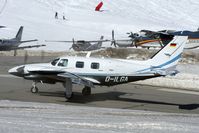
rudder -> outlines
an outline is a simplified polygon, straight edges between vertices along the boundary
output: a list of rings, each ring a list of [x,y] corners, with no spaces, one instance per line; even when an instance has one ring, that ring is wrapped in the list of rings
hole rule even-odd
[[[150,59],[151,63],[153,66],[157,66],[157,67],[166,69],[177,65],[177,63],[181,57],[181,55],[185,46],[188,37],[186,36],[175,36],[173,40],[170,43],[166,45]]]
[[[15,38],[19,41],[21,41],[23,30],[23,26],[21,26],[18,31],[18,33],[17,33]]]

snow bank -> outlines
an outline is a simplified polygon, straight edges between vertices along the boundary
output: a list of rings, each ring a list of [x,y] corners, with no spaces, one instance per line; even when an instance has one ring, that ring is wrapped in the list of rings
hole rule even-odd
[[[141,84],[155,86],[165,87],[172,88],[193,90],[199,91],[199,75],[195,74],[181,73],[180,73],[175,76],[160,77],[158,78],[149,79],[141,81],[135,82],[135,84]]]
[[[36,132],[50,132],[63,133],[68,132],[73,133],[82,132],[91,133],[95,132],[100,133],[123,133],[121,132],[129,133],[136,132],[147,133],[151,132],[156,133],[162,132],[160,133],[197,133],[199,129],[198,125],[199,123],[199,115],[189,114],[162,113],[156,112],[142,111],[138,111],[106,108],[84,107],[78,106],[74,106],[66,105],[68,106],[54,104],[42,103],[34,103],[7,101],[0,101],[0,133],[10,133],[14,132],[16,133],[27,132],[31,133]]]

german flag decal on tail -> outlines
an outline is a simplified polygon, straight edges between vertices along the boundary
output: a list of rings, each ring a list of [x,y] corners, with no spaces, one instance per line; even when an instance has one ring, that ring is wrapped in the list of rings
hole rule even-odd
[[[176,47],[177,44],[176,43],[172,43],[171,42],[170,47]]]

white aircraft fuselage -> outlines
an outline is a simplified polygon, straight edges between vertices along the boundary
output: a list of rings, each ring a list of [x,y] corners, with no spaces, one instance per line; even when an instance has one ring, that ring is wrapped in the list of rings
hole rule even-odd
[[[61,57],[54,60],[58,60],[56,64],[52,65],[53,60],[51,63],[47,63],[35,64],[24,65],[14,68],[14,69],[16,73],[13,72],[12,74],[18,76],[26,78],[24,79],[35,80],[42,80],[43,82],[50,83],[52,80],[58,82],[63,82],[66,80],[63,78],[58,76],[56,77],[51,77],[52,74],[61,74],[67,72],[83,77],[86,79],[91,78],[94,84],[97,85],[101,85],[110,86],[124,83],[131,82],[144,79],[149,78],[160,76],[158,73],[154,75],[154,73],[150,73],[150,69],[146,70],[144,75],[139,75],[141,70],[143,70],[146,68],[151,68],[151,66],[144,61],[135,61],[116,59],[91,58],[79,57],[73,57],[68,56],[64,57]],[[68,65],[64,66],[59,65],[59,63],[64,60],[67,60],[67,64]],[[23,68],[24,73],[22,74],[18,71],[16,71],[21,69],[19,68]],[[42,75],[38,75],[39,71],[43,70],[47,72],[41,72]],[[78,62],[79,64],[81,66],[78,66]],[[58,70],[56,71],[51,71],[53,70]],[[34,72],[37,71],[36,73]]]

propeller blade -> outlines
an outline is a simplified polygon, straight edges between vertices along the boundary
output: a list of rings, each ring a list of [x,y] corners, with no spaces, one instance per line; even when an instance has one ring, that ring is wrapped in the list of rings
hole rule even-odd
[[[74,38],[72,40],[74,46],[75,42],[75,39]]]
[[[41,62],[43,62],[45,54],[44,50],[42,50],[41,53]]]
[[[27,64],[28,57],[28,53],[26,49],[24,56],[24,64]]]
[[[14,56],[18,55],[17,54],[17,50],[14,50]]]
[[[114,47],[117,47],[116,44],[115,36],[114,31],[113,29],[112,31],[112,35],[111,46],[114,45]]]
[[[112,30],[112,40],[115,40],[114,30]]]

